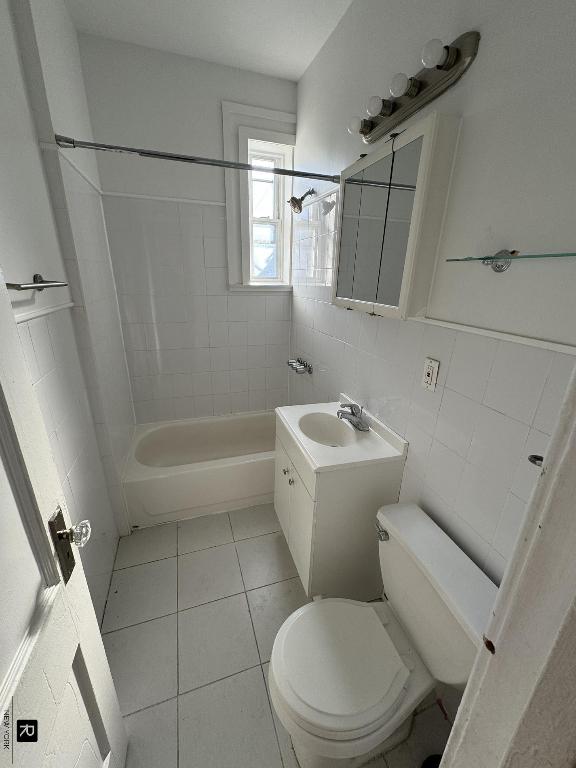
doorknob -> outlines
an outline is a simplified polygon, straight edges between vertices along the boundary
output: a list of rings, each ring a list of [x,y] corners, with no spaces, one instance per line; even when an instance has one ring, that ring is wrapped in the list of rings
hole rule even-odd
[[[89,520],[84,520],[69,529],[61,530],[57,531],[58,538],[62,540],[66,540],[80,548],[83,548],[88,542],[91,536],[91,524]]]
[[[64,583],[67,583],[71,576],[75,565],[75,559],[71,544],[74,544],[80,548],[84,547],[90,538],[91,534],[91,525],[88,520],[84,520],[68,529],[67,528],[61,508],[59,506],[55,513],[48,522],[48,525],[55,551],[61,570]]]

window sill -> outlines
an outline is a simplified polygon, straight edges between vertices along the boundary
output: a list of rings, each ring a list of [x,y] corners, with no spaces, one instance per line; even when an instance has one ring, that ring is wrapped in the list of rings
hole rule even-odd
[[[259,283],[243,284],[237,283],[239,284],[229,285],[229,291],[248,292],[261,292],[265,293],[288,292],[292,292],[293,288],[292,285],[286,284],[265,284]]]

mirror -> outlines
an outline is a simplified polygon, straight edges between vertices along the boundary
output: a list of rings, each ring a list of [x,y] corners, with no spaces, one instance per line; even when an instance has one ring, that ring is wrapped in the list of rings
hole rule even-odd
[[[369,163],[369,157],[362,163],[363,169],[349,174],[343,173],[339,262],[335,298],[388,306],[399,307],[419,168],[422,151],[423,138],[420,136],[395,151],[390,146],[385,155]]]

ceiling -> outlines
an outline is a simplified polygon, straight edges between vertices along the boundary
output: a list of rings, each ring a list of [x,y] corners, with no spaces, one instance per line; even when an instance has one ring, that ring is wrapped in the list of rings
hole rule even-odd
[[[351,4],[353,0],[65,0],[78,31],[85,32],[279,77],[298,81]]]

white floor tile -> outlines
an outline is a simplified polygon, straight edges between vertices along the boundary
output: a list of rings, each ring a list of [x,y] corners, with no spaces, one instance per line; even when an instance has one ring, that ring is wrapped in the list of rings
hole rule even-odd
[[[183,554],[225,544],[233,541],[229,518],[227,513],[208,515],[178,523],[178,554]]]
[[[293,748],[290,736],[276,715],[273,705],[271,704],[274,722],[284,768],[299,768],[298,762]],[[266,685],[268,689],[268,682],[269,664],[265,663],[262,667]]]
[[[248,592],[247,595],[261,658],[262,662],[269,662],[274,640],[279,629],[288,616],[308,601],[299,578],[295,578]]]
[[[413,727],[408,739],[390,752],[386,753],[385,757],[388,768],[413,768],[421,765],[425,758],[434,754],[442,754],[449,735],[451,727],[437,706],[433,706],[415,717]]]
[[[178,557],[178,594],[179,610],[183,610],[191,607],[236,594],[244,591],[242,579],[234,544],[229,544],[184,555]]]
[[[176,614],[110,633],[104,636],[103,640],[119,699],[121,711],[125,715],[176,696],[177,690],[177,625]]]
[[[107,606],[104,617],[102,631],[107,632],[176,612],[177,608],[177,558],[170,558],[113,572]]]
[[[179,697],[179,740],[180,768],[273,768],[282,768],[272,717],[261,669],[258,667],[183,695]]]
[[[233,511],[229,513],[230,519],[235,540],[240,540],[261,535],[280,531],[280,525],[274,509],[274,504],[267,504],[239,510]]]
[[[282,533],[275,533],[238,542],[236,546],[241,565],[242,573],[246,589],[249,590],[291,578],[298,575],[284,537]]]
[[[175,698],[157,705],[125,718],[124,721],[129,739],[129,746],[126,764],[126,768],[177,768],[178,757],[177,736],[177,704]]]
[[[178,618],[179,646],[179,691],[182,693],[237,673],[259,664],[259,657],[245,594],[241,594],[180,612]]]
[[[176,525],[172,524],[155,526],[134,532],[130,535],[120,538],[114,569],[119,569],[176,556]]]

